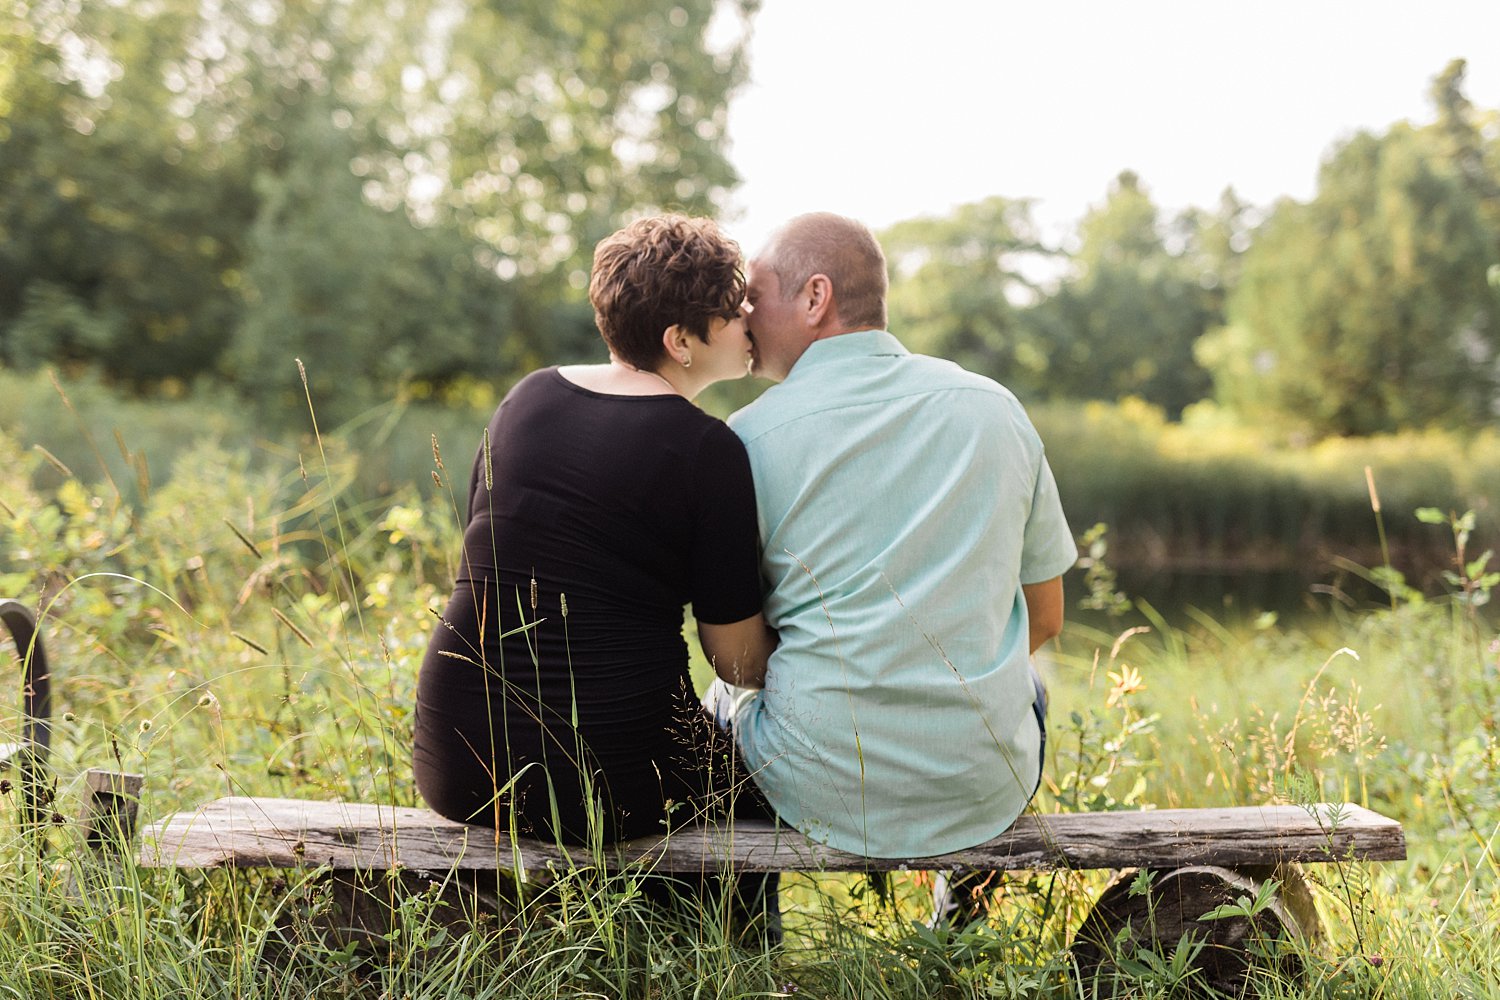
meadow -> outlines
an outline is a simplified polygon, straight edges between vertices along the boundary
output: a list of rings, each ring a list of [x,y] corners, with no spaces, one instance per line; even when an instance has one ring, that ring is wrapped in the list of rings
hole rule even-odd
[[[320,918],[332,903],[317,873],[161,872],[97,862],[74,837],[82,771],[99,766],[144,773],[143,822],[224,794],[288,795],[415,804],[408,745],[415,670],[452,577],[460,530],[458,510],[474,445],[449,426],[421,435],[365,423],[422,470],[390,493],[356,487],[390,456],[355,433],[246,445],[231,422],[203,421],[190,441],[171,427],[87,415],[87,400],[55,396],[50,423],[6,418],[0,438],[0,592],[38,608],[54,671],[54,819],[41,857],[7,808],[0,838],[0,997],[743,997],[1076,997],[1067,944],[1103,879],[1082,873],[1012,873],[987,923],[956,931],[925,929],[923,877],[789,876],[783,897],[788,933],[782,949],[742,948],[719,921],[660,913],[640,895],[639,873],[563,875],[545,905],[517,907],[467,930],[454,924],[439,887],[388,899],[398,927],[371,955],[324,934]],[[1461,509],[1436,496],[1419,520],[1404,499],[1376,515],[1366,493],[1361,518],[1381,560],[1368,569],[1387,597],[1374,605],[1327,601],[1315,616],[1225,623],[1203,609],[1170,615],[1115,592],[1109,548],[1135,545],[1126,526],[1090,538],[1089,559],[1068,578],[1071,596],[1094,607],[1088,625],[1073,622],[1042,665],[1052,688],[1049,755],[1038,811],[1336,800],[1362,803],[1405,823],[1411,860],[1400,864],[1330,866],[1309,873],[1327,936],[1306,947],[1300,981],[1268,968],[1251,981],[1248,995],[1270,997],[1476,997],[1500,994],[1500,880],[1492,848],[1500,822],[1500,748],[1495,731],[1500,644],[1485,607],[1495,582]],[[1179,956],[1123,951],[1117,958],[1116,996],[1165,997],[1191,994],[1195,976]],[[1428,552],[1447,552],[1448,579],[1418,590],[1388,538],[1420,539]],[[0,709],[0,743],[19,730],[18,691]],[[8,646],[0,669],[21,673]]]

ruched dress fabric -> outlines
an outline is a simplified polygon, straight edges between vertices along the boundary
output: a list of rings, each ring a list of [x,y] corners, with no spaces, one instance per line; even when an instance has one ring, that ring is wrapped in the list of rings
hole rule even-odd
[[[433,633],[418,680],[414,752],[416,784],[430,807],[450,818],[506,828],[514,821],[521,833],[572,843],[619,840],[665,831],[665,823],[686,820],[733,781],[728,748],[694,697],[682,629],[685,604],[701,622],[725,624],[751,617],[762,607],[754,491],[744,446],[726,426],[678,395],[616,396],[585,390],[551,368],[528,375],[507,395],[488,425],[488,457],[482,444],[471,477],[463,555],[452,597]]]

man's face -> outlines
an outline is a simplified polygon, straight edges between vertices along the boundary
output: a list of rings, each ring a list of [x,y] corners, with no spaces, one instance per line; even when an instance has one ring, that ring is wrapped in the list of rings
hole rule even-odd
[[[777,275],[768,266],[752,260],[747,267],[747,304],[749,308],[749,330],[754,346],[752,373],[778,382],[784,380],[808,344],[807,333],[801,321],[796,298],[784,299]]]

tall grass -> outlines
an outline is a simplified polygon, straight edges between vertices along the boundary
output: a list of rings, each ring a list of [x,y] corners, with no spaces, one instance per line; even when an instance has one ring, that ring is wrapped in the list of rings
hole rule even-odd
[[[1500,538],[1500,513],[1492,504],[1500,492],[1500,435],[1485,429],[1467,437],[1439,431],[1411,431],[1377,437],[1300,442],[1280,441],[1258,428],[1235,424],[1205,405],[1181,423],[1168,423],[1159,411],[1141,403],[1038,406],[1034,414],[1071,521],[1078,527],[1107,522],[1116,534],[1115,560],[1122,566],[1160,566],[1180,570],[1315,570],[1328,575],[1333,556],[1368,565],[1378,565],[1383,558],[1371,515],[1365,469],[1369,468],[1382,498],[1391,552],[1413,580],[1433,584],[1449,558],[1443,539],[1422,528],[1412,515],[1422,506],[1476,511],[1478,536],[1490,543]]]
[[[49,997],[564,996],[1075,997],[1067,944],[1104,880],[1098,873],[1011,873],[987,923],[960,930],[926,930],[924,877],[792,876],[783,892],[788,940],[780,950],[741,946],[721,919],[665,911],[643,895],[639,871],[604,878],[588,868],[567,874],[536,905],[510,900],[476,922],[455,921],[472,899],[443,881],[374,885],[366,899],[387,910],[393,933],[358,949],[330,930],[331,886],[308,873],[152,871],[95,859],[72,836],[84,769],[101,766],[145,773],[144,821],[226,794],[272,794],[416,804],[409,757],[412,689],[435,609],[446,599],[461,527],[447,488],[402,491],[380,502],[345,501],[364,455],[332,438],[325,452],[251,452],[207,437],[186,447],[141,496],[103,478],[8,476],[0,487],[0,591],[36,604],[55,667],[57,819],[41,858],[8,818],[0,824],[0,970],[0,995]],[[1404,864],[1331,866],[1312,875],[1329,936],[1307,953],[1304,982],[1268,970],[1253,983],[1254,996],[1450,996],[1500,993],[1500,882],[1492,850],[1500,821],[1500,750],[1495,737],[1496,636],[1473,589],[1465,601],[1402,594],[1395,607],[1362,612],[1306,632],[1273,623],[1234,632],[1205,615],[1183,628],[1157,618],[1147,632],[1071,627],[1045,664],[1054,697],[1041,811],[1348,799],[1399,817],[1407,826],[1413,861]],[[1181,996],[1193,979],[1168,956],[1121,955],[1119,990],[1133,996]],[[0,433],[0,464],[37,473],[47,458]],[[18,730],[18,693],[0,711],[0,742]],[[20,672],[8,649],[0,669]],[[418,441],[431,466],[430,433]]]

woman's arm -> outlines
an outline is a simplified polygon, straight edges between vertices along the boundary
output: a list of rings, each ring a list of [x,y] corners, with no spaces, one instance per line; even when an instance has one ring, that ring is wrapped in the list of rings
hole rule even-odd
[[[703,651],[720,679],[738,687],[757,689],[764,688],[767,662],[778,641],[777,635],[766,623],[762,614],[758,613],[752,617],[728,624],[698,623],[698,634]]]

